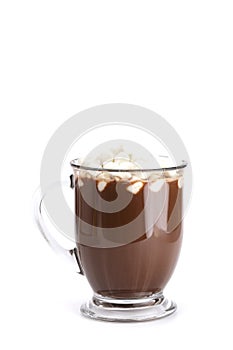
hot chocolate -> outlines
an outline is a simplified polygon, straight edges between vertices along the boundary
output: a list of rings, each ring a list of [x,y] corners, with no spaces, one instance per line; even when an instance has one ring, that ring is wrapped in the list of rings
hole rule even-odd
[[[116,175],[107,179],[103,176],[96,177],[81,175],[77,172],[75,181],[76,201],[75,205],[76,215],[76,240],[82,266],[85,274],[93,290],[100,295],[118,298],[131,298],[149,296],[157,292],[162,291],[173,273],[180,252],[182,237],[182,175],[171,177],[166,175],[161,178],[151,177],[139,180],[133,177],[129,178],[126,173],[122,178]],[[114,203],[119,206],[118,198],[124,205],[118,210],[106,210],[103,205]],[[122,226],[126,230],[122,233]],[[135,222],[134,227],[129,225]],[[104,204],[100,203],[102,198]]]

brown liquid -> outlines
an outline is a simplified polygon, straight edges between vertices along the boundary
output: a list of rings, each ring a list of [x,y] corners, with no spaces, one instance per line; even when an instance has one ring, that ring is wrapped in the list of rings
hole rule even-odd
[[[182,224],[181,220],[182,210],[182,190],[178,186],[178,179],[166,181],[162,188],[159,192],[151,192],[148,182],[144,182],[142,187],[137,194],[129,194],[133,197],[124,208],[116,212],[103,212],[99,198],[103,198],[110,206],[117,198],[117,190],[121,199],[126,203],[129,193],[126,189],[129,185],[130,181],[110,181],[102,192],[96,192],[98,183],[95,179],[83,178],[83,186],[79,188],[76,181],[76,228],[79,254],[85,274],[93,290],[101,295],[119,298],[128,298],[146,296],[150,295],[163,289],[172,275],[179,255],[182,238]],[[135,238],[133,228],[126,234],[120,232],[118,237],[118,228],[131,222],[136,218],[140,218],[135,225]],[[157,210],[157,220],[152,226],[147,223]],[[103,237],[107,237],[109,231],[113,243],[102,241]],[[90,225],[89,229],[85,228],[85,224],[80,224],[79,218]],[[102,228],[106,231],[103,235],[99,234]],[[93,208],[93,204],[99,204],[98,208]],[[149,205],[145,205],[147,197]],[[114,233],[109,229],[115,228]]]

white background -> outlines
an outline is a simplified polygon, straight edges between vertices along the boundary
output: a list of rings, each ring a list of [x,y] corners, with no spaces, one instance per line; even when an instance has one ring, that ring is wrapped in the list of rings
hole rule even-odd
[[[178,348],[183,349],[212,348],[232,349],[232,266],[232,196],[232,131],[231,122],[233,114],[233,8],[232,1],[209,1],[205,0],[187,1],[120,1],[88,1],[66,0],[16,1],[1,1],[0,10],[1,61],[0,84],[1,199],[0,287],[1,349],[8,349],[73,349],[85,347],[100,349],[140,349],[148,347],[164,349]],[[136,104],[152,109],[169,121],[181,136],[190,154],[194,173],[194,182],[192,202],[185,221],[185,237],[181,256],[176,270],[166,290],[166,294],[175,299],[179,307],[177,314],[167,319],[139,324],[115,324],[91,321],[80,316],[78,306],[92,294],[86,281],[77,275],[53,254],[42,239],[31,218],[31,198],[39,182],[40,163],[44,149],[53,132],[67,119],[81,110],[101,103],[122,102]]]

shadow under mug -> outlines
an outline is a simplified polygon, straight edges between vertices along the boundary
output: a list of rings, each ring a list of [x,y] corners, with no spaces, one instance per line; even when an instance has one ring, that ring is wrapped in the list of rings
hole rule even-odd
[[[93,298],[81,306],[81,313],[89,318],[111,321],[145,321],[164,317],[173,313],[176,309],[176,304],[164,297],[163,291],[175,268],[179,256],[182,240],[183,196],[184,171],[188,163],[183,161],[175,167],[155,169],[142,169],[138,170],[126,169],[109,169],[91,168],[82,166],[77,159],[70,162],[74,172],[71,176],[71,186],[74,190],[75,196],[75,247],[70,250],[66,250],[56,241],[47,228],[42,217],[42,207],[44,196],[37,197],[35,204],[35,218],[40,230],[47,241],[56,251],[75,261],[78,266],[80,275],[85,275],[94,292]]]

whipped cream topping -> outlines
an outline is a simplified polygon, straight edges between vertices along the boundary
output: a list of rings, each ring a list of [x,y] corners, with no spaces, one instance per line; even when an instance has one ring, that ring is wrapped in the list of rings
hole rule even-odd
[[[137,194],[141,189],[145,183],[149,183],[150,190],[154,192],[159,192],[166,181],[173,181],[178,178],[178,187],[182,189],[183,183],[183,170],[161,171],[139,171],[143,168],[137,158],[130,153],[126,153],[121,148],[120,151],[112,154],[101,155],[94,159],[89,159],[87,158],[81,162],[81,166],[85,166],[98,168],[98,170],[80,170],[79,173],[78,186],[83,186],[82,177],[87,178],[94,178],[97,182],[97,187],[99,192],[104,191],[109,181],[123,181],[130,182],[126,189],[133,194]],[[162,157],[158,167],[165,168],[171,166],[168,161],[167,157]],[[111,171],[107,171],[106,169],[111,169]],[[157,160],[160,160],[159,156]]]

